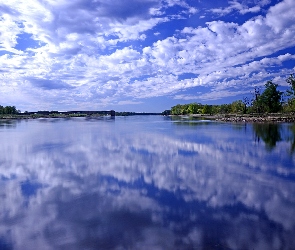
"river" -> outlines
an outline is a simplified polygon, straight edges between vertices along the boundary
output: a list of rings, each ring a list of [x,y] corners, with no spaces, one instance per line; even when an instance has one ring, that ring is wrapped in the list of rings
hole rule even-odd
[[[131,116],[119,117],[19,120],[0,122],[0,249],[132,249],[295,249],[295,124],[238,124],[164,117],[160,116]]]

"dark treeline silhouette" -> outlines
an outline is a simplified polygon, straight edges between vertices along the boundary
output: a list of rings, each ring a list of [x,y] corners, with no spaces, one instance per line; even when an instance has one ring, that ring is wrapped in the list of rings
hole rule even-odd
[[[269,81],[265,84],[265,88],[262,93],[259,88],[255,88],[252,99],[246,97],[242,100],[238,100],[233,102],[229,104],[215,105],[210,105],[198,103],[192,103],[183,105],[179,104],[171,108],[170,113],[173,115],[200,114],[226,114],[233,113],[237,114],[260,113],[294,112],[295,112],[295,74],[291,74],[286,80],[290,87],[285,93],[278,90],[278,84],[273,83],[273,81]],[[284,101],[283,102],[283,97],[288,100]],[[168,114],[170,112],[164,111]]]
[[[19,112],[16,108],[15,106],[5,106],[5,107],[0,105],[0,114],[15,114],[19,113]]]
[[[161,115],[165,112],[159,113],[151,112],[147,113],[149,112],[129,112],[123,111],[125,112],[116,112],[116,116],[128,116],[143,115]]]

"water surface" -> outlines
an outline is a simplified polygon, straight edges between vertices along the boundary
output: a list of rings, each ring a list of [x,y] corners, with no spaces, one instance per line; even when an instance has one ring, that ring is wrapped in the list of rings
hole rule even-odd
[[[159,116],[134,116],[126,117],[91,119],[80,118],[64,119],[40,119],[36,120],[0,122],[0,202],[0,249],[219,249],[295,249],[295,124],[241,124],[219,123],[210,121],[176,120]]]

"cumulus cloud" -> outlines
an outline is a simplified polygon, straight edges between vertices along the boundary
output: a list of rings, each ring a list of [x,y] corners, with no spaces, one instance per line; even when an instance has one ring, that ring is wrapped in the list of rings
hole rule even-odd
[[[219,100],[226,96],[230,97],[231,96],[235,96],[244,94],[245,95],[249,93],[249,90],[241,91],[235,90],[237,91],[222,90],[216,89],[218,90],[213,90],[210,92],[204,94],[200,93],[197,94],[199,95],[175,95],[174,99],[189,100]]]
[[[55,103],[56,107],[71,109],[81,101],[81,105],[91,107],[94,100],[98,100],[97,105],[109,105],[123,101],[125,97],[142,98],[170,95],[182,90],[205,85],[221,85],[225,88],[234,85],[244,88],[241,78],[254,75],[258,77],[246,81],[248,86],[262,82],[268,77],[278,77],[280,73],[271,67],[278,64],[260,64],[261,71],[250,69],[249,64],[259,62],[264,57],[271,58],[273,53],[294,47],[295,26],[292,1],[285,0],[271,6],[269,1],[249,1],[242,3],[232,0],[222,12],[237,11],[241,14],[252,13],[252,18],[240,23],[221,20],[210,21],[208,11],[206,15],[206,23],[196,26],[190,18],[202,17],[205,12],[197,5],[193,6],[183,1],[157,1],[151,0],[126,2],[116,1],[110,5],[107,1],[48,1],[31,0],[29,1],[1,1],[0,56],[0,63],[2,74],[0,74],[1,86],[7,86],[1,90],[9,94],[2,100],[7,103],[9,95],[17,90],[16,100],[22,100],[29,96],[26,90],[29,85],[32,89],[30,98],[37,100],[40,94],[39,87],[54,91],[41,95],[43,99],[38,103]],[[180,80],[178,77],[188,73],[194,74],[195,78]],[[183,23],[176,28],[172,26],[178,21],[173,16],[182,17]],[[54,92],[58,87],[62,90],[62,99]],[[285,75],[292,73],[292,69],[288,68],[280,72]],[[27,79],[42,79],[38,84]],[[260,15],[254,14],[262,8],[266,9]],[[28,100],[24,108],[33,108]],[[249,70],[243,75],[241,70],[245,68]],[[294,60],[292,55],[285,60]],[[258,73],[264,75],[259,80]],[[211,8],[211,12],[219,12]],[[14,84],[14,90],[9,86]],[[69,106],[64,107],[65,101]],[[290,55],[295,54],[289,51]]]
[[[294,31],[295,27],[294,20],[295,19],[293,15],[292,14],[294,6],[294,4],[292,0],[285,0],[270,8],[270,9],[266,17],[266,24],[270,26],[274,30],[277,35],[281,32],[283,32],[288,33]],[[289,35],[291,34],[287,34],[285,35]]]
[[[128,101],[122,101],[118,102],[118,105],[127,105],[125,104],[129,105],[132,104],[130,105],[140,104],[143,102],[134,101],[130,101],[126,100]]]
[[[263,7],[266,5],[270,4],[271,1],[270,0],[260,1],[242,1],[242,4],[241,1],[234,0],[232,1],[228,1],[229,5],[227,7],[221,8],[213,8],[208,11],[222,16],[230,14],[232,12],[236,11],[243,15],[249,13],[256,13],[262,10],[262,6]]]

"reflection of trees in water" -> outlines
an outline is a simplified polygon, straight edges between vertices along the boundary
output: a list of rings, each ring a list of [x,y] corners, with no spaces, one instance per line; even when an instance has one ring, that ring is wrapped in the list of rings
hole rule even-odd
[[[255,135],[255,141],[257,141],[259,142],[261,138],[264,142],[267,150],[271,150],[274,149],[277,143],[278,142],[282,140],[280,129],[280,124],[254,124],[253,127]]]
[[[277,142],[284,140],[284,141],[288,141],[291,143],[290,148],[291,153],[295,153],[295,124],[292,124],[288,126],[288,131],[282,128],[281,124],[254,124],[253,127],[255,134],[255,140],[259,142],[261,138],[263,140],[265,144],[267,149],[270,150],[274,149],[276,146]]]
[[[216,125],[219,123],[215,123],[213,119],[211,120],[207,118],[201,117],[183,116],[172,116],[171,119],[172,122],[173,120],[173,124],[177,125],[186,126],[196,126],[209,125],[211,126],[215,124]]]
[[[291,142],[291,153],[295,152],[295,124],[292,124],[289,128],[291,132],[291,134],[289,138],[288,138]]]
[[[4,128],[2,127],[7,128],[15,128],[17,124],[17,123],[21,122],[18,120],[0,120],[0,129],[1,127]]]

